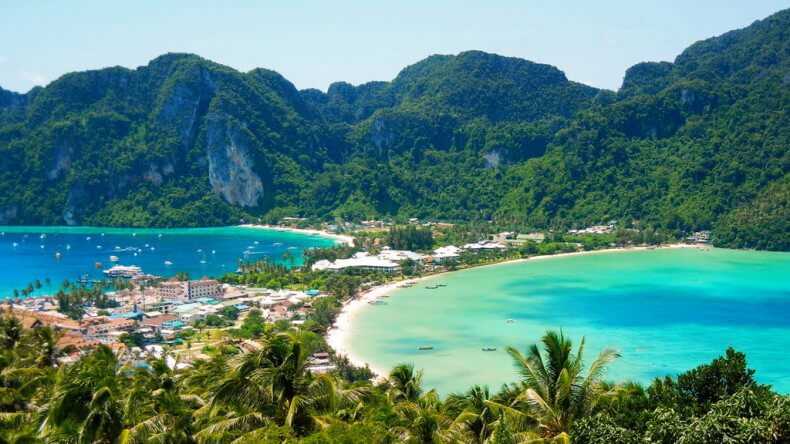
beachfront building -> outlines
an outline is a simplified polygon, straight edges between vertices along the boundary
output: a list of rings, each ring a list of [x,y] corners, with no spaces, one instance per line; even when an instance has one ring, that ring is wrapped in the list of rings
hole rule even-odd
[[[463,247],[464,250],[471,250],[475,251],[484,250],[507,249],[507,245],[501,242],[484,240],[479,242],[466,244]]]
[[[344,259],[339,259],[333,262],[326,260],[321,260],[312,265],[312,270],[317,271],[325,270],[330,271],[337,271],[354,270],[380,272],[390,274],[398,272],[401,268],[399,263],[394,261],[373,256],[366,252],[358,252],[352,258]]]
[[[432,260],[435,263],[440,264],[444,263],[453,262],[459,259],[462,249],[452,245],[437,248],[433,251]]]
[[[383,260],[387,260],[395,262],[400,262],[404,261],[409,260],[416,262],[421,263],[424,257],[424,256],[418,253],[412,251],[406,250],[395,250],[385,245],[377,257]]]
[[[613,232],[615,228],[615,220],[605,225],[596,225],[592,226],[582,229],[572,229],[567,232],[570,234],[607,234]]]

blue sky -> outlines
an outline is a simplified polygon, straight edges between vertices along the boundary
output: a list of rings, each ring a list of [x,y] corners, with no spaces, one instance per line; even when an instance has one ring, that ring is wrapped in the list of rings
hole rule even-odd
[[[711,0],[619,1],[494,1],[402,0],[390,3],[366,1],[234,1],[232,6],[216,6],[221,2],[136,0],[129,2],[97,1],[24,1],[0,0],[0,87],[23,92],[36,85],[45,84],[68,72],[112,66],[136,67],[165,52],[191,52],[244,71],[258,66],[277,70],[300,88],[325,88],[332,82],[342,80],[357,84],[372,80],[390,80],[404,67],[432,54],[449,54],[471,49],[478,49],[554,65],[565,71],[569,79],[609,89],[619,88],[625,68],[641,61],[671,60],[690,43],[750,24],[790,5],[790,0],[715,1]]]

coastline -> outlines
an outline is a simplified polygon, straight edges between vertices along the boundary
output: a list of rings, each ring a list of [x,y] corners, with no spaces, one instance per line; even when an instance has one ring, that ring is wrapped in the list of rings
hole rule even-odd
[[[643,246],[614,248],[564,253],[516,259],[466,268],[459,270],[447,271],[409,279],[383,284],[372,288],[345,303],[337,317],[332,327],[328,330],[325,338],[327,343],[337,354],[346,356],[354,366],[363,367],[367,365],[377,378],[382,378],[389,374],[389,370],[377,367],[354,354],[350,346],[350,339],[353,334],[353,321],[371,301],[375,300],[395,290],[398,286],[407,281],[417,283],[454,273],[480,268],[498,266],[554,258],[598,254],[643,251],[656,249],[695,248],[703,249],[711,247],[706,245],[678,243],[654,247]]]
[[[339,243],[350,246],[354,246],[354,240],[353,236],[337,234],[328,232],[329,231],[314,229],[306,229],[286,227],[263,224],[242,224],[236,226],[244,228],[265,229],[269,230],[298,233],[309,235],[317,235],[335,240]]]

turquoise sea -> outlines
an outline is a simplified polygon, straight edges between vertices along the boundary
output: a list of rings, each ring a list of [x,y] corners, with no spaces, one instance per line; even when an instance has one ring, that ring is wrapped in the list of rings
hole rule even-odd
[[[355,317],[349,346],[355,355],[379,368],[388,369],[401,362],[410,362],[424,371],[424,386],[437,388],[441,394],[464,390],[474,384],[486,384],[495,389],[518,378],[504,347],[511,345],[523,350],[537,341],[547,329],[560,329],[577,344],[582,335],[587,338],[586,362],[590,362],[602,348],[613,347],[623,355],[611,368],[606,378],[619,381],[628,379],[648,383],[657,376],[675,375],[721,355],[729,345],[745,352],[758,380],[788,394],[790,387],[790,253],[779,253],[714,249],[661,249],[655,250],[595,254],[549,258],[473,269],[438,276],[407,289],[398,289],[381,305],[368,305]],[[431,290],[425,286],[441,282],[447,286]],[[417,351],[422,345],[433,345],[434,351]],[[482,347],[497,347],[494,352],[483,352]]]
[[[95,266],[98,261],[105,268],[113,266],[109,256],[117,256],[119,265],[138,265],[147,273],[171,277],[177,272],[188,272],[191,277],[218,276],[237,269],[239,259],[268,258],[273,261],[301,264],[301,254],[306,248],[331,246],[336,242],[329,238],[298,233],[246,227],[231,227],[180,229],[152,229],[67,227],[0,226],[0,299],[12,296],[14,288],[22,289],[37,278],[45,286],[35,294],[47,294],[56,291],[64,279],[75,280],[86,274],[92,279],[102,278],[102,271]],[[50,285],[45,285],[48,277]]]

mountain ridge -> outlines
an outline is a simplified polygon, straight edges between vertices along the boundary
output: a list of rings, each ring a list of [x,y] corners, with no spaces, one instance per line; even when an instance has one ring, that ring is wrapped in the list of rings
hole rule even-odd
[[[788,109],[790,9],[743,28],[692,44],[672,62],[643,62],[628,69],[617,93],[569,81],[562,71],[549,65],[477,51],[431,56],[404,68],[393,80],[360,84],[334,83],[324,92],[312,89],[299,90],[278,72],[258,67],[245,73],[191,54],[167,53],[135,69],[116,67],[69,74],[23,95],[0,89],[0,223],[78,224],[184,226],[225,224],[260,217],[271,221],[288,214],[329,219],[391,216],[454,220],[495,220],[498,224],[539,228],[562,228],[617,218],[631,224],[679,231],[709,229],[726,234],[720,244],[788,250],[787,239],[757,242],[758,232],[731,229],[748,221],[747,214],[727,215],[745,206],[782,215],[785,205],[765,205],[774,196],[784,203],[788,169]]]

